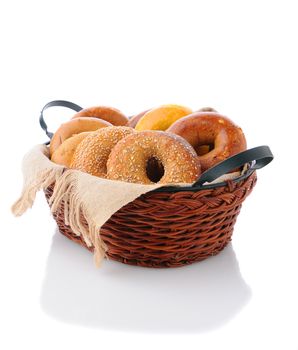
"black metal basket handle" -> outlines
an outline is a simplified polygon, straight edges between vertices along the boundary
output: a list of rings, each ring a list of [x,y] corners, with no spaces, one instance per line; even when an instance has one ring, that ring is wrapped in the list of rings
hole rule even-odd
[[[56,100],[48,103],[42,108],[40,116],[39,121],[41,127],[45,132],[47,136],[51,139],[53,137],[53,133],[49,131],[46,123],[44,119],[44,111],[49,108],[59,106],[69,108],[77,112],[78,112],[83,109],[83,108],[76,104],[68,101],[60,100]]]
[[[272,152],[268,146],[264,145],[247,150],[237,154],[221,162],[204,172],[200,177],[193,185],[193,187],[201,186],[206,182],[211,182],[223,175],[248,163],[252,163],[250,170],[251,171],[262,168],[271,162],[274,158]]]

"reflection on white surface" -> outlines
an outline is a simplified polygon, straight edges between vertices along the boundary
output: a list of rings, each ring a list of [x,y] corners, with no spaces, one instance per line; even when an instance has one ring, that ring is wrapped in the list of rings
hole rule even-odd
[[[242,278],[231,243],[218,255],[198,263],[180,268],[160,269],[145,268],[125,265],[117,262],[104,261],[102,268],[96,269],[93,263],[92,256],[88,251],[56,232],[48,260],[41,296],[41,304],[46,313],[61,321],[109,330],[170,333],[199,332],[211,330],[223,325],[236,315],[239,311],[250,299],[251,291]]]

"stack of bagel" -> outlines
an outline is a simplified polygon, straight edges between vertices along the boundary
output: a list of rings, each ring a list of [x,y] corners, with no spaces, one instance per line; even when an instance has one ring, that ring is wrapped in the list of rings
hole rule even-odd
[[[163,105],[143,112],[129,118],[115,108],[102,106],[87,108],[82,110],[74,115],[71,120],[61,125],[54,134],[49,147],[51,161],[69,168],[85,172],[98,177],[135,183],[149,184],[156,183],[168,184],[173,183],[193,183],[198,179],[201,173],[223,160],[246,149],[246,140],[242,129],[229,119],[211,108],[204,108],[194,112],[187,107],[176,105]]]

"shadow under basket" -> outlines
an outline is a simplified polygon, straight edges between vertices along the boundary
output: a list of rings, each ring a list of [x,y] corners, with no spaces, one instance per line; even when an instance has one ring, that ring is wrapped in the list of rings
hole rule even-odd
[[[227,159],[207,170],[192,187],[165,187],[146,193],[120,209],[101,227],[100,234],[102,239],[108,247],[107,257],[122,263],[147,267],[177,267],[193,263],[217,254],[228,244],[231,239],[235,223],[243,202],[255,186],[257,177],[256,170],[263,167],[272,161],[273,156],[268,146],[260,146],[242,152]],[[63,205],[54,216],[61,233],[67,237],[92,251],[94,247],[87,247],[84,241],[79,236],[75,235],[71,229],[64,221],[64,210]],[[43,116],[44,111],[49,107],[58,106],[70,108],[78,112],[83,108],[71,102],[58,100],[50,102],[42,109],[40,117],[40,124],[50,139],[54,134],[49,132]],[[238,178],[224,182],[206,185],[221,176],[244,166],[248,164],[248,170]],[[53,185],[44,191],[48,201],[53,191]]]
[[[255,171],[239,182],[229,181],[224,185],[219,187],[187,191],[155,191],[144,194],[115,213],[103,226],[100,231],[101,237],[108,247],[107,256],[111,259],[127,264],[151,267],[178,267],[196,262],[217,254],[228,244],[231,238],[236,220],[241,208],[242,203],[251,192],[256,182],[256,173]],[[92,247],[88,248],[83,240],[72,232],[71,228],[64,223],[64,210],[63,205],[54,216],[61,233],[67,237],[92,251]],[[51,196],[53,188],[49,187],[45,193],[48,200]]]

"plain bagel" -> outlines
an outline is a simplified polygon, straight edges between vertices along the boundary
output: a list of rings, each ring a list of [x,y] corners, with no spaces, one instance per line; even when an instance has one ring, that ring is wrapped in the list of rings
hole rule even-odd
[[[61,125],[54,134],[51,140],[50,145],[50,154],[51,158],[56,149],[67,139],[76,134],[87,131],[94,131],[104,127],[111,126],[110,122],[96,118],[92,118],[86,117],[88,118],[79,118],[73,119],[65,123],[61,124]]]
[[[128,119],[122,112],[117,109],[112,107],[102,106],[95,106],[97,107],[92,107],[83,109],[74,115],[72,119],[84,117],[90,117],[99,118],[105,120],[113,125],[118,126],[123,126],[127,125],[128,121]]]

